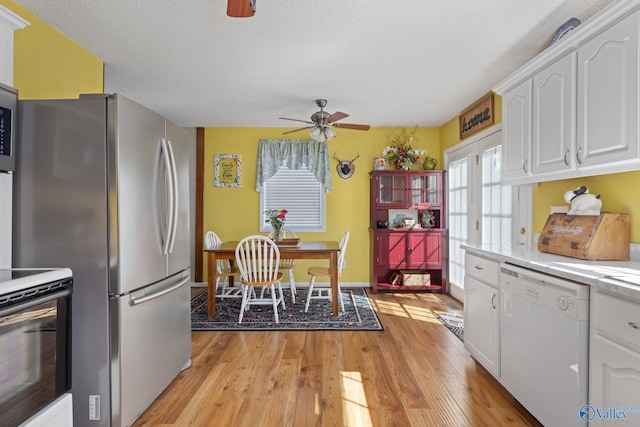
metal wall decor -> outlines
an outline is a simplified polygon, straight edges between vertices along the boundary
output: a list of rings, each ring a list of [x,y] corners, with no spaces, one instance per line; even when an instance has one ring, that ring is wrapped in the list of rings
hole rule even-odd
[[[338,174],[341,178],[346,179],[350,178],[353,174],[355,170],[355,165],[352,163],[359,157],[359,153],[355,158],[350,161],[346,160],[341,160],[336,156],[337,152],[334,155],[334,159],[338,161],[336,168]]]

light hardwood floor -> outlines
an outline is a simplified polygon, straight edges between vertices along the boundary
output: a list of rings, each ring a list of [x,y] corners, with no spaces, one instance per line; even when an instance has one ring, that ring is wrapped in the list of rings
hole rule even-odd
[[[192,367],[181,373],[138,420],[133,427],[152,426],[265,426],[421,426],[541,426],[465,350],[461,341],[434,317],[434,312],[448,312],[456,301],[447,296],[429,293],[381,293],[370,296],[385,331],[197,332],[192,333]]]

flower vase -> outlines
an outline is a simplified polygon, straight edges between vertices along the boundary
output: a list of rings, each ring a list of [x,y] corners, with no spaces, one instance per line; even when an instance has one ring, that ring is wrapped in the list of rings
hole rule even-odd
[[[283,238],[282,233],[283,223],[275,224],[272,223],[273,232],[273,236],[272,240],[276,242],[282,242]]]

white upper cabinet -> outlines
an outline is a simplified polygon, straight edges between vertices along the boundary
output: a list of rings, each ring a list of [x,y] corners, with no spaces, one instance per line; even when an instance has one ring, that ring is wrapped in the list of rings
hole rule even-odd
[[[547,173],[575,169],[575,122],[576,100],[576,56],[575,52],[558,60],[533,77],[533,132],[532,175],[536,176]]]
[[[531,140],[531,81],[527,80],[504,94],[503,99],[503,132],[504,174],[503,178],[512,182],[529,180],[531,176],[530,154]]]
[[[0,6],[0,83],[4,84],[8,86],[13,86],[14,51],[14,31],[21,29],[29,25],[29,23],[3,6]]]
[[[503,181],[508,184],[523,184],[635,170],[640,170],[640,135],[639,126],[640,78],[639,59],[640,3],[636,0],[620,0],[611,4],[566,37],[543,52],[495,87],[494,91],[503,96],[503,132],[505,159]]]
[[[580,90],[578,97],[578,119],[576,159],[580,168],[597,167],[614,162],[621,167],[626,163],[639,168],[638,110],[639,90],[638,47],[638,21],[640,13],[635,13],[590,40],[578,49],[578,79]]]

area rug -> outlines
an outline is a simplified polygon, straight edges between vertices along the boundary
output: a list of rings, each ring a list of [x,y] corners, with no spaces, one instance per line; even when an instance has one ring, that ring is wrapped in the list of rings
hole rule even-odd
[[[453,312],[451,313],[435,313],[435,315],[443,324],[446,327],[458,337],[462,341],[464,341],[464,319],[462,314]]]
[[[291,297],[289,289],[283,289],[286,309],[279,308],[279,323],[275,324],[272,306],[253,306],[244,314],[242,324],[238,323],[241,298],[216,298],[216,307],[213,319],[207,316],[207,292],[205,291],[192,299],[191,304],[191,322],[193,331],[252,330],[274,331],[281,330],[384,330],[363,288],[342,289],[345,308],[345,312],[340,312],[338,316],[332,316],[332,304],[330,300],[311,300],[308,312],[304,312],[307,293],[306,288],[297,289],[296,304],[291,303]]]

